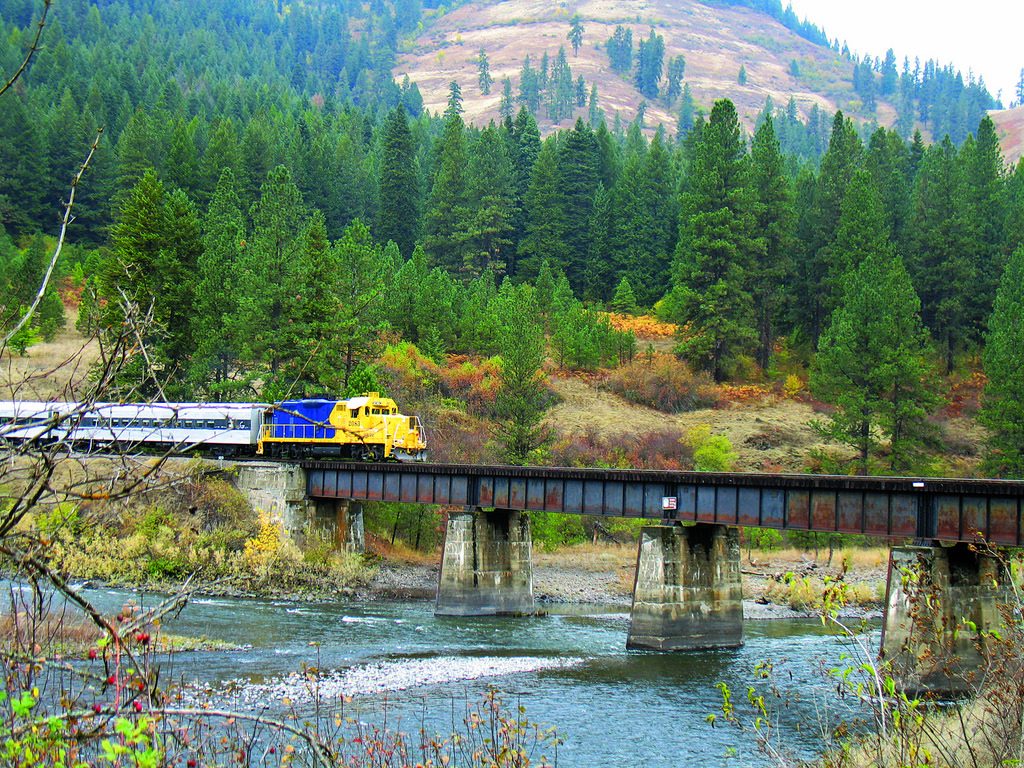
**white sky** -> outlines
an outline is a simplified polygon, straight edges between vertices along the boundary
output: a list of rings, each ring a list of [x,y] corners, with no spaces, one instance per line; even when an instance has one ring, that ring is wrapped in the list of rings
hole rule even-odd
[[[888,48],[893,48],[900,70],[905,55],[910,57],[911,65],[916,55],[923,61],[933,57],[943,65],[953,63],[966,77],[969,69],[982,78],[994,97],[1000,89],[1005,107],[1015,98],[1015,89],[1024,65],[1024,47],[1020,43],[1024,28],[1024,2],[1020,0],[888,0],[791,0],[794,10],[801,19],[806,18],[824,29],[829,38],[847,42],[851,50],[862,55],[883,56]]]

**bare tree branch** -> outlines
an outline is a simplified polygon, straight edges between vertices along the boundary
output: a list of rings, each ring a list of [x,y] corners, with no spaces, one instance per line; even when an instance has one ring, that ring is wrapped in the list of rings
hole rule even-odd
[[[32,304],[19,320],[12,330],[7,333],[0,345],[0,351],[4,351],[11,340],[26,324],[31,318],[43,297],[46,291],[64,243],[68,226],[72,220],[72,209],[79,182],[89,165],[98,147],[104,128],[100,127],[85,160],[72,180],[70,196],[65,208],[58,240],[46,272],[36,296]]]
[[[40,48],[40,42],[43,30],[46,24],[46,20],[53,0],[44,0],[43,10],[37,25],[35,36],[25,57],[20,66],[0,89],[0,96],[2,96],[8,89],[12,87],[25,71],[33,58]]]

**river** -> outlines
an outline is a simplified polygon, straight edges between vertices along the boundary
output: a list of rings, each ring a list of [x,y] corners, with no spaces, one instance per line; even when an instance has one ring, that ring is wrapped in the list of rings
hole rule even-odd
[[[739,650],[674,654],[625,651],[628,613],[602,606],[547,606],[548,614],[530,618],[435,618],[429,602],[288,602],[198,597],[166,627],[175,634],[206,637],[241,646],[238,650],[177,653],[171,674],[217,705],[272,710],[286,696],[301,707],[308,688],[293,675],[305,666],[317,666],[324,678],[320,694],[332,707],[342,692],[351,696],[344,713],[363,721],[380,722],[382,693],[387,695],[387,722],[415,732],[423,722],[431,733],[445,733],[492,684],[512,706],[523,705],[529,720],[556,727],[564,742],[557,749],[557,765],[569,768],[642,765],[646,767],[763,765],[753,735],[722,723],[720,682],[728,685],[743,712],[748,686],[767,691],[755,668],[770,660],[783,699],[768,701],[779,722],[776,741],[798,757],[810,758],[822,751],[821,729],[836,717],[835,687],[820,670],[837,664],[848,645],[824,632],[819,622],[803,620],[747,621],[745,646]],[[100,588],[86,592],[101,608],[117,611],[128,599],[145,605],[159,598]],[[715,727],[705,720],[710,713],[720,713]]]

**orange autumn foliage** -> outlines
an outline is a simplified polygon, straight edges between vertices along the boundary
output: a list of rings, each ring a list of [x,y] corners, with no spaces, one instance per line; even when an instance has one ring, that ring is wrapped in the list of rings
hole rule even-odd
[[[672,338],[677,333],[677,326],[671,323],[662,322],[651,316],[637,316],[615,313],[603,313],[613,328],[623,332],[633,332],[638,339],[651,339]]]

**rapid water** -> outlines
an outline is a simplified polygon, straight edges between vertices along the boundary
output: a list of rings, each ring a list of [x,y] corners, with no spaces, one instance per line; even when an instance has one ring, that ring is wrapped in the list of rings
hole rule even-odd
[[[380,723],[382,697],[387,696],[387,724],[416,732],[423,723],[431,733],[447,733],[490,684],[499,688],[508,704],[525,706],[527,719],[557,728],[564,741],[557,751],[557,765],[569,768],[641,765],[647,767],[764,765],[753,736],[722,723],[720,682],[729,685],[738,708],[744,711],[748,686],[768,691],[755,669],[770,659],[782,698],[768,702],[779,719],[778,742],[797,756],[812,757],[822,750],[821,732],[836,718],[835,685],[822,674],[822,667],[836,666],[847,644],[823,632],[819,621],[747,621],[745,647],[732,651],[667,654],[625,651],[628,614],[594,606],[548,607],[549,615],[530,618],[438,618],[429,603],[301,603],[198,597],[165,626],[175,634],[205,637],[243,646],[240,650],[175,654],[169,675],[205,691],[215,703],[253,709],[272,708],[286,696],[301,707],[307,688],[292,675],[306,666],[316,666],[324,677],[320,694],[329,707],[346,693],[345,715]],[[115,590],[92,590],[88,596],[104,609],[117,611],[127,600],[150,605],[159,599]],[[716,728],[705,722],[710,713],[720,713]]]

